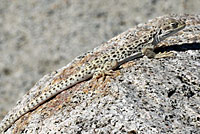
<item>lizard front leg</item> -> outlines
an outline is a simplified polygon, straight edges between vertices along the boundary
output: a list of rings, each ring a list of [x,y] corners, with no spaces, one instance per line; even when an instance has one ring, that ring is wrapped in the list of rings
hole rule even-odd
[[[174,56],[174,53],[172,52],[165,52],[161,53],[160,51],[157,55],[154,51],[154,48],[150,47],[147,47],[142,49],[142,53],[148,57],[149,58],[154,58],[158,59],[161,58],[170,57]]]

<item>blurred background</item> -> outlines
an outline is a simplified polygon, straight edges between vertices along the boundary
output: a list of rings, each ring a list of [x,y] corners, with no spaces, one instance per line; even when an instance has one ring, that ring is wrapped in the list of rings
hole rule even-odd
[[[95,47],[126,30],[140,23],[144,23],[150,19],[170,13],[181,13],[200,14],[200,0],[120,0],[1,0],[0,5],[0,120],[16,103],[36,82],[46,74],[67,65],[70,61],[80,54],[92,49]]]

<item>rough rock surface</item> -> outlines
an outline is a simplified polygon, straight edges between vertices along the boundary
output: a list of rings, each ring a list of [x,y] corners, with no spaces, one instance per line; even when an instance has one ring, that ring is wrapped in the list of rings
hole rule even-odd
[[[40,78],[46,74],[64,66],[81,53],[83,53],[99,45],[103,42],[136,25],[136,24],[143,23],[150,19],[163,15],[171,13],[200,13],[200,0],[144,0],[140,1],[136,0],[1,0],[0,5],[0,120],[16,103]]]
[[[149,59],[145,57],[134,60],[134,65],[129,63],[119,68],[120,76],[108,77],[103,83],[98,83],[92,79],[82,82],[58,95],[28,114],[19,119],[6,133],[38,133],[42,134],[51,133],[114,133],[146,133],[150,134],[161,133],[200,133],[200,57],[200,15],[171,15],[170,17],[181,19],[187,23],[187,27],[182,31],[162,42],[165,47],[160,47],[155,51],[160,52],[165,50],[175,52],[175,57],[156,59]],[[130,41],[130,35],[139,36],[147,29],[156,24],[160,20],[170,16],[162,16],[154,19],[145,24],[141,24],[113,38],[92,51],[76,58],[73,62],[58,70],[58,74],[52,73],[45,76],[20,100],[15,108],[11,112],[15,111],[29,102],[33,98],[46,89],[49,81],[56,79],[61,72],[66,74],[66,76],[73,72],[79,66],[83,64],[92,57],[95,57],[97,53],[106,51],[112,46],[116,47],[124,43],[114,44],[115,40],[122,41]]]

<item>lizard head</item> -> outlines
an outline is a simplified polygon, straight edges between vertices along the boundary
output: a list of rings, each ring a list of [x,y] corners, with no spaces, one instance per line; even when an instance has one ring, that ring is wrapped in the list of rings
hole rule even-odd
[[[176,33],[184,28],[185,28],[186,24],[184,21],[174,19],[170,18],[170,19],[163,20],[160,24],[158,28],[158,31],[156,37],[158,42],[159,42]]]

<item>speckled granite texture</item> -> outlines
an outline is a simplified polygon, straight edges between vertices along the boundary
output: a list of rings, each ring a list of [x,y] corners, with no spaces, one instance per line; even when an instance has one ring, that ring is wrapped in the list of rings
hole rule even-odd
[[[127,133],[132,134],[137,133],[141,134],[184,133],[200,133],[200,58],[200,15],[171,15],[171,17],[184,20],[187,24],[186,28],[182,31],[164,41],[165,47],[156,49],[158,52],[163,50],[172,51],[176,54],[174,57],[158,59],[149,59],[145,57],[134,60],[134,64],[128,64],[119,69],[121,75],[113,77],[109,77],[102,83],[98,83],[92,79],[82,82],[63,92],[41,106],[19,119],[5,134],[14,133],[38,133],[42,134],[51,133],[83,133],[87,134],[100,133],[109,133],[116,134]],[[94,56],[96,52],[103,52],[111,46],[116,39],[123,40],[129,40],[130,33],[135,33],[138,37],[141,33],[142,29],[150,28],[152,24],[156,24],[161,19],[169,16],[163,16],[152,20],[145,24],[141,24],[137,27],[132,28],[103,44],[84,56],[80,56],[66,66],[58,70],[58,72],[65,72],[67,75],[85,62],[86,58]],[[22,107],[39,93],[44,90],[46,85],[54,78],[58,77],[59,73],[56,75],[51,73],[42,78],[18,103],[13,112]]]

